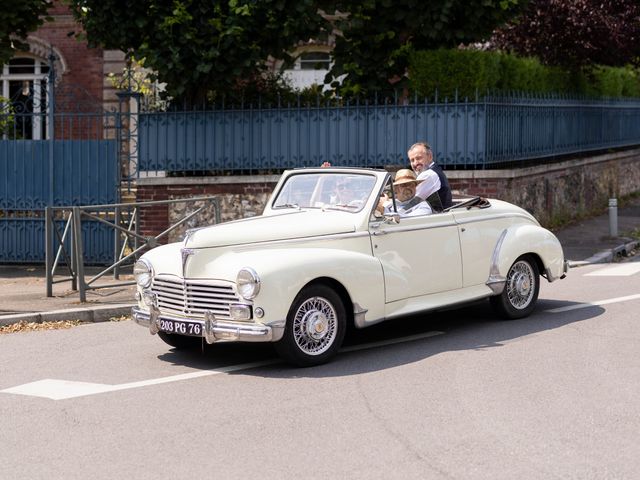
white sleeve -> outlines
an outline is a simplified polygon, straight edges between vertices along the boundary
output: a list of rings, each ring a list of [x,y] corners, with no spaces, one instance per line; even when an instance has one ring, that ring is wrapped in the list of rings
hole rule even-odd
[[[424,200],[429,197],[432,193],[436,192],[440,189],[441,183],[437,173],[430,169],[425,170],[418,175],[417,179],[421,181],[416,188],[416,195]]]

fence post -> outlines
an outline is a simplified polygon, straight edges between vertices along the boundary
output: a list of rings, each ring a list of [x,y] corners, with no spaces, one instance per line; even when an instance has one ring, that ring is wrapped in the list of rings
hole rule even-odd
[[[617,198],[609,198],[609,219],[610,233],[610,237],[618,237],[618,229]]]
[[[55,55],[52,48],[49,57],[49,73],[47,85],[47,106],[48,114],[47,137],[49,160],[49,187],[48,206],[52,207],[54,202],[54,189],[55,185],[54,178],[54,147],[55,127],[54,123],[55,115]]]
[[[81,212],[79,207],[74,206],[72,209],[73,211],[73,251],[75,252],[76,274],[78,281],[80,303],[86,302],[86,289],[84,269],[83,241],[82,236]]]
[[[120,268],[118,263],[117,263],[120,257],[120,241],[121,233],[116,227],[114,230],[114,250],[113,261],[116,265],[114,268],[114,279],[119,280],[119,272]],[[121,223],[121,212],[120,207],[116,206],[114,209],[114,225],[119,227]]]
[[[52,287],[53,283],[53,261],[52,228],[52,211],[50,206],[45,206],[45,252],[46,274],[46,297],[53,297]]]

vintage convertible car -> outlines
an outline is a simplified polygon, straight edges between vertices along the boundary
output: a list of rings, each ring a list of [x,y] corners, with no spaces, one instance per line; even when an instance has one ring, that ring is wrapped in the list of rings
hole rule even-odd
[[[415,312],[423,312],[488,297],[498,314],[507,319],[523,318],[534,311],[542,275],[549,282],[565,277],[567,266],[559,240],[524,210],[503,201],[476,197],[454,199],[454,205],[444,212],[403,218],[393,207],[386,215],[376,208],[385,192],[395,202],[391,173],[381,170],[331,167],[285,171],[261,216],[190,230],[183,241],[154,248],[141,257],[133,269],[137,284],[137,306],[133,308],[133,319],[177,349],[221,341],[273,342],[279,354],[291,363],[304,367],[328,361],[339,350],[348,324],[360,328]]]

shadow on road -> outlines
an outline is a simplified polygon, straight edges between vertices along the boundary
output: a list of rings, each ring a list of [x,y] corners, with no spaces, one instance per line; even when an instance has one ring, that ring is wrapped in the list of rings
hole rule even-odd
[[[310,378],[335,377],[379,371],[425,360],[444,352],[498,348],[511,341],[525,336],[559,328],[600,316],[605,310],[597,305],[558,313],[547,312],[555,308],[571,306],[571,302],[540,299],[536,311],[528,318],[512,321],[499,321],[487,301],[478,302],[459,309],[405,317],[351,332],[345,340],[344,347],[365,347],[361,350],[339,353],[329,364],[308,368],[293,368],[279,361],[272,344],[224,343],[204,346],[203,350],[170,350],[158,357],[164,361],[193,368],[206,370],[231,365],[273,360],[275,364],[229,373],[236,375],[250,375],[273,378]],[[366,348],[368,344],[434,332],[442,334],[394,344]]]

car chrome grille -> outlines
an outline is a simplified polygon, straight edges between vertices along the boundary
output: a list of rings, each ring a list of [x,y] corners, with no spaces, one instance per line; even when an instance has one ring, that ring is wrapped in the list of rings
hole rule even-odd
[[[217,318],[230,319],[229,306],[240,301],[239,297],[235,291],[233,283],[213,280],[184,280],[178,277],[160,275],[154,278],[151,289],[157,296],[159,309],[164,312],[177,314],[190,317],[203,318],[205,310],[211,310]]]

